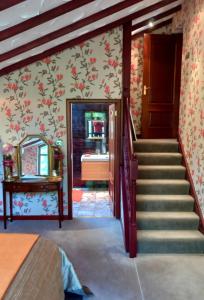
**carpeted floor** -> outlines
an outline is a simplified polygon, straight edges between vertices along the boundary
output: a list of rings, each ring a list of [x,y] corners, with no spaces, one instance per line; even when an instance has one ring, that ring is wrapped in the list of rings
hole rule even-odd
[[[63,222],[62,229],[58,229],[58,222],[52,221],[16,221],[9,223],[7,232],[35,232],[55,241],[60,246],[65,250],[73,264],[82,284],[88,286],[95,295],[87,299],[93,300],[183,300],[203,300],[204,290],[203,286],[204,270],[204,255],[141,255],[134,259],[129,259],[124,250],[121,228],[120,222],[112,218],[79,218],[72,221]],[[0,222],[1,232],[4,232],[2,222]]]

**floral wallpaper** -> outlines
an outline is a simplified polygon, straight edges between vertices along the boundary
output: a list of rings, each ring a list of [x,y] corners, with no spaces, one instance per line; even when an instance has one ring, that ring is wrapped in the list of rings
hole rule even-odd
[[[46,136],[50,143],[54,143],[56,140],[61,139],[63,144],[64,160],[64,210],[67,214],[67,175],[66,171],[67,167],[66,142],[66,99],[82,99],[86,98],[91,99],[121,99],[122,85],[122,28],[118,27],[108,32],[98,36],[81,44],[25,67],[0,78],[0,118],[1,122],[0,131],[0,138],[3,143],[9,142],[15,145],[19,143],[27,134],[42,134]],[[14,214],[19,215],[50,215],[57,214],[57,207],[56,194],[38,194],[14,194]],[[2,215],[2,189],[0,185],[0,212]],[[1,170],[2,175],[2,165],[0,165]]]
[[[143,37],[139,37],[141,38],[134,39],[132,40],[131,47],[131,68],[130,89],[130,103],[132,115],[133,120],[136,131],[139,134],[141,130],[141,125],[142,103],[142,98],[143,76],[143,43]]]
[[[179,128],[183,144],[193,179],[198,198],[203,212],[204,214],[204,67],[204,18],[204,1],[198,0],[186,0],[183,4],[182,12],[183,16],[183,44],[182,67],[182,76],[180,102],[180,121]]]

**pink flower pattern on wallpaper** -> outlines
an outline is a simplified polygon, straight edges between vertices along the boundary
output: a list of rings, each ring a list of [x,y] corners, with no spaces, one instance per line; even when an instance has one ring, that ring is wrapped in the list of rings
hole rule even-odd
[[[72,80],[70,91],[71,93],[75,93],[75,97],[79,99],[80,98],[86,98],[91,97],[93,96],[93,92],[91,88],[91,87],[95,85],[98,78],[97,60],[95,56],[93,56],[93,42],[89,41],[83,43],[76,47],[75,46],[75,50],[76,50],[74,55],[72,55],[73,58],[69,60],[66,66],[66,68],[70,73]],[[84,74],[83,79],[81,76],[82,70],[84,70]],[[80,62],[78,67],[76,67],[76,61]]]
[[[0,131],[0,136],[3,143],[10,142],[15,145],[28,134],[44,134],[51,144],[60,138],[63,143],[63,150],[66,159],[66,99],[86,98],[87,99],[101,99],[108,98],[121,99],[122,69],[122,29],[119,27],[74,47],[44,59],[1,78],[0,83],[1,88],[0,109],[0,118],[1,122]],[[27,193],[25,194],[15,194],[14,199],[14,214],[19,215],[50,215],[57,214],[57,197],[56,193],[32,194]],[[67,165],[65,158],[64,163],[64,210],[67,214]],[[0,211],[2,214],[2,192],[0,187]]]
[[[204,36],[204,2],[197,0],[189,0],[184,2],[183,11],[184,18],[183,43],[182,70],[181,95],[180,98],[180,131],[184,147],[198,197],[203,212],[204,214],[204,78],[204,42],[203,44]]]
[[[57,62],[61,58],[59,54],[49,57],[42,59],[44,60],[36,62],[36,66],[40,68],[40,71],[35,78],[33,84],[37,89],[39,97],[38,98],[38,108],[40,111],[40,115],[36,118],[35,122],[35,126],[38,128],[40,133],[44,135],[49,135],[49,140],[53,141],[66,135],[66,127],[64,122],[64,118],[60,120],[59,116],[61,113],[60,103],[63,99],[65,92],[65,85],[63,81],[65,75],[61,72]],[[50,132],[50,127],[52,129]]]
[[[142,95],[143,73],[143,37],[139,37],[141,38],[134,39],[132,40],[131,47],[131,67],[130,98],[130,103],[133,120],[137,134],[141,132],[141,125],[142,103]]]
[[[105,98],[112,99],[117,94],[117,98],[121,98],[122,66],[122,33],[121,28],[117,28],[99,36],[97,47],[103,55],[97,55],[95,48],[96,44],[95,40],[91,40],[82,43],[78,46],[72,48],[73,53],[67,62],[66,69],[69,73],[71,81],[70,86],[70,92],[73,97],[78,99],[89,98]]]
[[[6,133],[9,137],[9,139],[12,143],[25,137],[27,129],[29,128],[31,123],[33,119],[33,113],[31,109],[31,100],[27,93],[27,88],[32,78],[30,69],[28,68],[14,72],[16,73],[15,79],[12,73],[4,77],[5,80],[3,86],[3,92],[5,100],[2,104],[0,109],[1,113],[4,113],[6,120],[5,124],[6,128]]]
[[[114,90],[118,90],[119,92],[119,96],[123,95],[122,94],[122,85],[121,81],[122,71],[122,62],[121,58],[122,52],[122,47],[121,32],[119,31],[115,33],[113,46],[110,44],[109,40],[109,36],[115,32],[114,28],[107,34],[103,34],[100,42],[100,46],[102,46],[105,54],[106,58],[103,62],[103,69],[106,73],[104,78],[102,80],[100,85],[100,89],[103,89],[105,97],[105,98],[110,99],[112,98],[114,94]],[[115,46],[119,46],[120,51],[118,52],[120,53],[115,53]],[[110,85],[110,84],[110,80],[112,80],[114,84]]]

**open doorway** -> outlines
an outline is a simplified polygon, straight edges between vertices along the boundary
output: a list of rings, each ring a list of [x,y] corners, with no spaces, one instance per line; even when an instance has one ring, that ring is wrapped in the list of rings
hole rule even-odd
[[[120,108],[120,104],[119,100],[114,101],[100,100],[67,100],[68,139],[68,202],[69,218],[76,217],[110,217],[114,216],[119,217],[120,208],[119,203],[119,173],[119,154],[120,144],[118,135],[120,123],[119,116]]]

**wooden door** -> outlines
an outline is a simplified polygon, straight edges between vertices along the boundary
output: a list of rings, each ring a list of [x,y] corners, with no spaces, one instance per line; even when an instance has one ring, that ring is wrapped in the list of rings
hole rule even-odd
[[[174,138],[177,136],[179,112],[179,99],[180,87],[181,65],[182,41],[182,35],[180,34],[169,35],[145,34],[144,37],[144,64],[143,87],[142,110],[142,138]]]
[[[109,192],[112,203],[113,214],[115,215],[115,128],[115,104],[111,104],[109,107]]]

